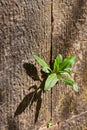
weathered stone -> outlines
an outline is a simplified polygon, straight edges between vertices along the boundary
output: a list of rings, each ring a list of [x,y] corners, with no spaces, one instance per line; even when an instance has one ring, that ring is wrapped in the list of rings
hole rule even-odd
[[[52,119],[53,126],[47,129],[52,130],[87,130],[87,88],[87,52],[87,0],[35,0],[1,0],[0,3],[0,130],[37,130],[46,129],[47,123]],[[40,67],[35,61],[32,54],[36,54],[44,58],[47,63],[52,63],[53,59],[60,53],[65,57],[69,55],[76,55],[77,59],[76,65],[73,68],[73,76],[74,80],[78,83],[79,88],[79,92],[75,93],[69,86],[65,86],[64,84],[60,82],[53,88],[51,92],[43,93],[42,89],[37,91],[37,87],[44,87],[39,80],[38,75],[41,79]]]

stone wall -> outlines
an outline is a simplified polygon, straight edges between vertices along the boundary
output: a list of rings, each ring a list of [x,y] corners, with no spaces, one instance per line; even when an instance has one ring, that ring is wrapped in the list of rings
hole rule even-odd
[[[46,129],[47,122],[52,120],[53,126],[48,129],[54,130],[86,130],[87,128],[87,77],[86,79],[87,73],[87,0],[25,0],[0,0],[0,130],[33,130]],[[44,87],[42,82],[41,84],[39,77],[41,78],[40,66],[36,63],[33,57],[33,54],[36,54],[43,58],[47,63],[51,64],[53,60],[59,53],[65,57],[71,55],[76,55],[77,59],[76,65],[73,68],[74,73],[73,76],[74,80],[78,83],[79,88],[79,92],[75,93],[69,86],[65,86],[64,84],[60,82],[49,92],[43,93],[42,89],[36,89],[39,87]]]

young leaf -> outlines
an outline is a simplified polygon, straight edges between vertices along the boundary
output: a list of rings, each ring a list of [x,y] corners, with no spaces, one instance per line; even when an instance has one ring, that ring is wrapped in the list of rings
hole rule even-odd
[[[72,69],[71,68],[68,68],[64,69],[64,72],[67,72],[70,76],[72,73]]]
[[[56,73],[53,73],[49,75],[45,83],[45,85],[44,90],[47,91],[51,89],[58,81],[58,79]]]
[[[64,60],[61,66],[61,70],[63,70],[69,67],[70,67],[75,64],[76,58],[76,56],[71,56],[69,57],[64,59]]]
[[[67,68],[62,71],[59,71],[60,74],[62,74],[70,76],[72,72],[71,68]]]
[[[50,70],[45,67],[44,68],[43,66],[42,71],[46,73],[50,73],[52,71],[48,71]]]
[[[46,62],[38,56],[36,55],[34,55],[35,60],[42,66],[42,70],[46,73],[50,73],[52,71]]]
[[[47,124],[47,128],[50,128],[48,127],[52,126],[52,122],[50,120]]]
[[[62,71],[59,72],[61,76],[62,75],[70,76],[70,74],[66,72]]]
[[[72,86],[75,91],[78,92],[78,87],[77,83],[72,80],[71,80],[67,78],[63,78],[62,76],[61,80],[66,84]]]
[[[78,91],[78,86],[76,82],[74,82],[73,88],[77,93]]]
[[[63,59],[61,54],[59,54],[56,58],[54,62],[54,67],[53,72],[56,72],[56,74],[59,70],[59,66],[61,62],[62,64],[62,59]]]

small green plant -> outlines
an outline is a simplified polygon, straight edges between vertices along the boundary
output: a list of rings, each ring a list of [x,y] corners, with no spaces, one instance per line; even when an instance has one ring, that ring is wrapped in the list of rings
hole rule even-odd
[[[52,126],[52,122],[50,120],[47,124],[47,128],[51,127]]]
[[[75,91],[78,92],[78,86],[76,82],[73,82],[75,81],[71,79],[72,69],[71,67],[75,64],[76,58],[76,56],[70,56],[64,59],[63,58],[61,54],[60,54],[55,58],[53,66],[53,71],[46,62],[38,56],[36,55],[34,55],[35,60],[41,65],[42,69],[42,71],[48,74],[48,76],[45,82],[44,90],[46,91],[50,90],[53,86],[55,86],[56,83],[60,80],[67,85],[68,85],[72,86]]]

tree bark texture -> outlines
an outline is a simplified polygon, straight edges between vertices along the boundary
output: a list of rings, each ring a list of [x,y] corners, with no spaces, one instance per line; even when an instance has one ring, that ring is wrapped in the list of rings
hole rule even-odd
[[[52,121],[53,126],[47,129],[52,130],[87,130],[87,76],[87,17],[87,0],[25,0],[0,0],[0,130],[46,130],[47,122]],[[45,93],[42,90],[44,86],[44,82],[39,81],[42,77],[42,73],[40,71],[40,67],[35,61],[32,54],[36,54],[43,58],[48,64],[52,64],[53,60],[60,53],[64,57],[72,55],[76,55],[77,59],[76,64],[73,68],[73,76],[74,80],[78,83],[79,88],[79,92],[77,93],[74,92],[71,87],[67,86],[60,82],[50,91]],[[37,89],[40,87],[42,89]]]

